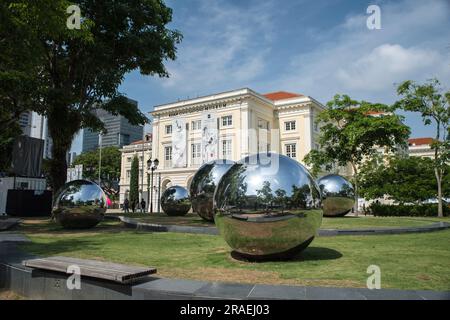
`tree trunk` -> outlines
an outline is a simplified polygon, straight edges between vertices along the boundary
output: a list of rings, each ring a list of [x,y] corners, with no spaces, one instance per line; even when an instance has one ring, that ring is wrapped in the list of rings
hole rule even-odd
[[[354,212],[355,216],[358,216],[358,191],[359,193],[358,186],[358,171],[355,164],[351,163],[353,169],[354,175],[354,185],[355,197]]]
[[[52,141],[52,158],[50,162],[50,175],[52,183],[53,195],[54,197],[62,186],[66,183],[67,175],[67,167],[66,156],[71,147],[72,141],[80,125],[78,115],[73,113],[65,106],[61,106],[57,107],[54,107],[48,115],[48,127]]]
[[[437,168],[435,168],[435,174],[437,182],[438,192],[438,217],[443,217],[443,213],[442,194],[442,170]]]

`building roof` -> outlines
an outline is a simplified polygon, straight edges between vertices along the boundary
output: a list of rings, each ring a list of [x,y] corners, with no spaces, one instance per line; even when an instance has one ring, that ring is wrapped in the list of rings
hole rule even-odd
[[[288,99],[298,97],[302,97],[305,95],[300,94],[283,91],[276,91],[278,92],[274,92],[263,94],[263,96],[270,100],[275,101]]]
[[[382,115],[387,113],[383,111],[382,111],[369,111],[368,110],[367,115]]]
[[[136,141],[135,141],[129,144],[131,145],[135,145],[151,142],[152,140],[152,133],[148,133],[144,136],[146,136],[146,140],[141,140],[143,139]]]
[[[434,139],[430,137],[424,137],[420,138],[416,138],[408,139],[408,144],[411,146],[426,145],[430,145],[433,141]]]

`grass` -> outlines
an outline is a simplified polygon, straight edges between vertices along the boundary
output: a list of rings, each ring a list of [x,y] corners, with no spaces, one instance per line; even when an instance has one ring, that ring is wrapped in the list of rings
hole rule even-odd
[[[358,217],[346,216],[347,217],[325,218],[322,221],[321,229],[339,229],[380,227],[416,227],[430,224],[440,220],[436,218],[397,217],[370,217],[362,216]],[[137,220],[143,222],[157,224],[159,224],[193,226],[206,226],[204,227],[214,226],[214,224],[206,221],[201,218],[196,214],[190,213],[184,216],[178,217],[170,217],[163,213],[143,214],[142,213],[126,214],[120,213],[116,215],[123,215]],[[443,218],[443,221],[450,221],[448,218]]]
[[[64,230],[47,220],[24,221],[21,229],[34,241],[23,245],[24,250],[43,256],[60,255],[105,260],[128,264],[156,266],[160,276],[166,277],[231,282],[346,287],[365,287],[367,276],[367,266],[374,264],[381,268],[381,288],[446,290],[450,290],[450,230],[429,233],[398,235],[368,236],[345,236],[316,238],[306,250],[292,261],[252,263],[235,260],[230,257],[230,247],[218,236],[172,233],[148,233],[126,230],[114,222],[104,222],[97,227],[86,231],[76,231]]]

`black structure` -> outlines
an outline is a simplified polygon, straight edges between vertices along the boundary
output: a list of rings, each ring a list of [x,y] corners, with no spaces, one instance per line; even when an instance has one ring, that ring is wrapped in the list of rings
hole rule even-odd
[[[15,175],[19,176],[30,177],[41,177],[41,172],[43,155],[44,147],[44,140],[22,135],[17,138],[14,143],[12,155],[12,171]]]
[[[29,190],[8,190],[6,206],[6,214],[11,216],[26,217],[49,216],[51,215],[52,205],[52,192],[47,190],[43,191]]]

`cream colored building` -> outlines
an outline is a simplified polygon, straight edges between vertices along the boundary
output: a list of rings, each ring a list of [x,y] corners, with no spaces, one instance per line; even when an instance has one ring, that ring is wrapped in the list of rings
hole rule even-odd
[[[433,142],[433,138],[425,137],[427,138],[413,138],[408,140],[408,146],[409,156],[426,157],[433,159],[434,159],[435,153],[433,149],[432,150],[431,145]]]
[[[151,135],[149,135],[143,140],[137,141],[120,149],[121,153],[121,175],[119,184],[120,190],[120,204],[123,204],[125,198],[128,198],[130,186],[131,164],[134,156],[137,156],[139,161],[139,191],[140,199],[143,198],[147,203],[147,190],[148,186],[147,182],[147,161],[151,155],[151,150],[152,146]]]
[[[324,106],[312,98],[304,95],[285,92],[276,92],[268,94],[260,94],[248,88],[240,89],[172,103],[156,106],[151,114],[153,121],[153,142],[152,159],[158,158],[160,164],[157,171],[161,176],[161,191],[172,185],[188,187],[196,171],[203,163],[213,159],[228,159],[237,161],[248,155],[267,150],[283,154],[302,162],[305,155],[312,149],[318,147],[317,142],[319,129],[314,123],[314,116],[323,110]]]

